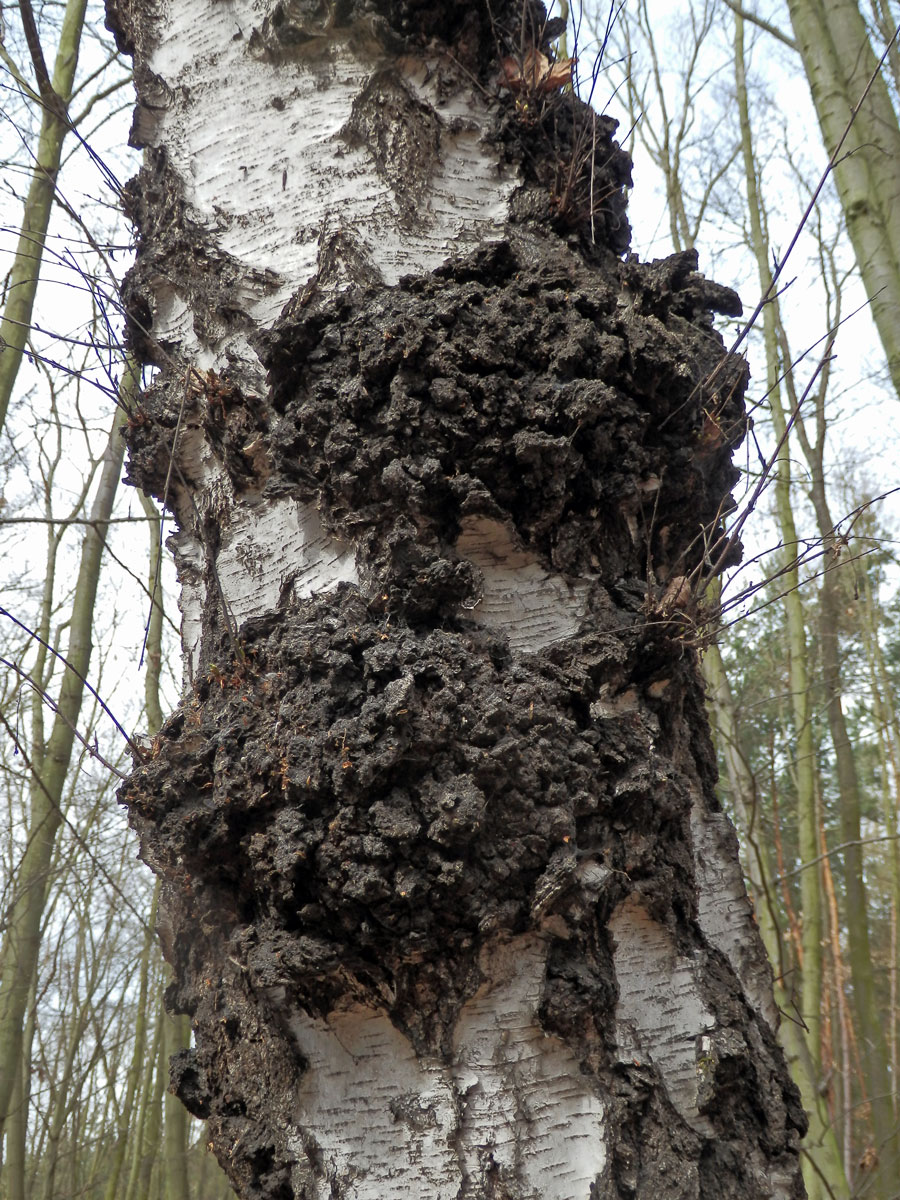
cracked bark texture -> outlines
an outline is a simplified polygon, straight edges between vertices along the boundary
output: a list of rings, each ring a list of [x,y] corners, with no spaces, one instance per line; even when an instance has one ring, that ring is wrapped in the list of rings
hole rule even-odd
[[[629,160],[614,140],[616,124],[565,93],[499,87],[501,59],[548,49],[552,27],[531,1],[431,5],[408,0],[110,0],[110,26],[134,59],[138,100],[133,135],[146,163],[127,191],[140,249],[125,290],[131,343],[157,372],[129,423],[130,478],[174,510],[185,651],[184,699],[122,790],[148,863],[163,879],[163,943],[176,974],[167,1002],[192,1018],[195,1044],[172,1062],[172,1086],[193,1114],[208,1119],[211,1141],[238,1194],[250,1200],[491,1198],[800,1197],[797,1146],[806,1121],[776,1045],[770,975],[740,877],[734,833],[718,806],[686,577],[705,573],[734,479],[730,453],[744,435],[744,364],[726,360],[712,314],[738,315],[738,297],[698,275],[694,252],[645,265],[627,256]]]

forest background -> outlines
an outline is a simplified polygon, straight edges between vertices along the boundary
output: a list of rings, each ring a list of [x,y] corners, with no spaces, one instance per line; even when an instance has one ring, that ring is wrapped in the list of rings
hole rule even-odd
[[[750,359],[753,428],[742,453],[743,491],[733,518],[748,549],[744,565],[722,583],[721,618],[700,631],[720,761],[722,800],[739,830],[746,877],[773,969],[784,1046],[811,1118],[803,1171],[811,1197],[890,1196],[872,1187],[872,1164],[897,1156],[900,1052],[898,977],[900,722],[900,603],[896,537],[900,279],[900,50],[895,39],[900,7],[888,1],[629,0],[571,13],[559,55],[577,57],[580,93],[616,118],[636,163],[632,248],[645,259],[696,246],[705,273],[740,290],[748,314],[766,297],[738,350]],[[190,1036],[183,1020],[164,1015],[167,976],[154,931],[154,881],[141,864],[114,791],[129,762],[129,742],[152,734],[179,694],[178,614],[159,510],[121,481],[123,402],[138,384],[123,358],[117,289],[131,256],[122,188],[138,164],[126,146],[132,103],[128,60],[117,54],[98,3],[3,6],[0,40],[2,324],[0,367],[0,545],[3,557],[0,611],[2,808],[0,816],[0,1198],[174,1200],[231,1194],[196,1124],[167,1092],[168,1059]],[[722,332],[733,344],[745,326],[731,322]],[[67,102],[62,115],[47,85]]]

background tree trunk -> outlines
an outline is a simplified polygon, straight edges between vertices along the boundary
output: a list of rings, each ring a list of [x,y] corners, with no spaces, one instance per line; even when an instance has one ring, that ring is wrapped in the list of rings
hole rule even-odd
[[[3,427],[30,328],[65,137],[70,128],[66,113],[74,85],[87,0],[67,0],[51,80],[36,80],[42,96],[40,134],[15,255],[4,289],[4,301],[0,331],[0,427]],[[26,95],[36,95],[3,51],[0,59]]]
[[[113,3],[110,17],[134,58],[139,97],[135,135],[149,150],[130,195],[142,242],[127,292],[134,346],[161,369],[130,424],[131,479],[175,509],[187,682],[184,699],[123,791],[149,863],[161,877],[160,924],[175,977],[169,1002],[192,1017],[195,1046],[175,1058],[173,1084],[191,1112],[208,1120],[216,1153],[242,1197],[758,1197],[802,1195],[796,1141],[806,1122],[776,1044],[770,975],[741,881],[735,837],[714,798],[715,769],[696,661],[695,594],[734,479],[729,455],[744,433],[742,362],[725,359],[711,312],[739,313],[737,296],[699,277],[693,250],[650,265],[623,260],[628,159],[611,138],[615,128],[545,76],[537,55],[557,32],[530,3],[415,5],[184,3],[167,10]]]
[[[28,1007],[40,951],[42,918],[48,894],[49,877],[56,836],[63,818],[62,802],[92,651],[93,616],[108,523],[121,474],[124,452],[122,416],[116,411],[90,512],[90,524],[83,540],[69,628],[65,666],[55,707],[56,716],[48,740],[35,747],[35,759],[31,767],[31,808],[27,847],[22,857],[11,902],[6,913],[0,964],[0,1102],[0,1136],[9,1113],[21,1051]],[[135,370],[129,365],[122,383],[122,398],[133,395],[136,385]]]
[[[896,318],[900,295],[900,126],[885,76],[879,73],[874,79],[865,103],[861,105],[833,170],[857,264],[869,298],[895,389],[900,393],[900,339]],[[791,20],[827,151],[834,152],[879,63],[870,43],[864,17],[856,0],[787,0]]]

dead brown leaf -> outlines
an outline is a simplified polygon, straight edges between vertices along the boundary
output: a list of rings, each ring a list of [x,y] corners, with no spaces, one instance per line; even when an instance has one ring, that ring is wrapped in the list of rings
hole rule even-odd
[[[522,59],[510,56],[503,59],[501,63],[502,72],[501,83],[515,93],[546,94],[560,89],[571,84],[573,67],[577,60],[570,58],[551,62],[545,55],[533,49],[528,51]]]

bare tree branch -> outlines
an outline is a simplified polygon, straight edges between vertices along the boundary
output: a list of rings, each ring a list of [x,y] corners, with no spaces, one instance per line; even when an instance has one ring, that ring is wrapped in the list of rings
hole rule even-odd
[[[53,87],[47,68],[30,0],[19,0],[19,6],[24,32],[41,97],[48,109],[56,113],[65,124],[70,124],[65,103]]]
[[[749,23],[753,24],[792,50],[796,51],[798,47],[794,39],[785,34],[774,25],[746,9],[736,0],[725,0],[726,5],[739,16]]]

